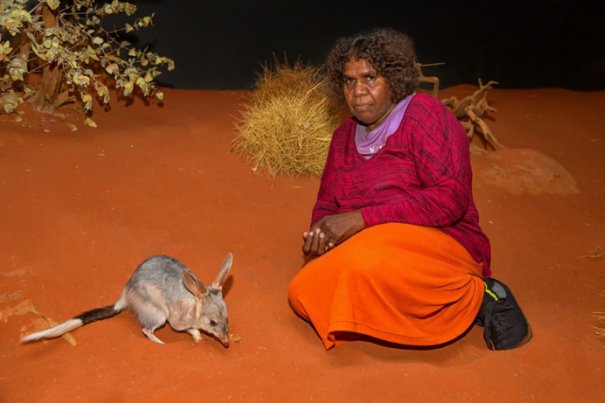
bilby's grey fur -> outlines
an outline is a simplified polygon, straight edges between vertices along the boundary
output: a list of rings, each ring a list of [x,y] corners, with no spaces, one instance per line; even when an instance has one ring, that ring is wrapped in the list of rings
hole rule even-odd
[[[164,343],[154,335],[154,331],[168,322],[173,329],[179,331],[187,331],[197,341],[201,340],[201,330],[214,336],[228,348],[229,342],[229,330],[227,309],[222,296],[222,286],[230,271],[233,260],[232,254],[228,253],[212,285],[205,286],[191,270],[175,259],[167,256],[153,256],[141,263],[126,284],[118,301],[113,305],[88,311],[49,329],[28,335],[22,338],[22,343],[57,337],[77,328],[92,322],[112,317],[127,308],[133,311],[141,324],[143,332],[150,340],[162,344]]]

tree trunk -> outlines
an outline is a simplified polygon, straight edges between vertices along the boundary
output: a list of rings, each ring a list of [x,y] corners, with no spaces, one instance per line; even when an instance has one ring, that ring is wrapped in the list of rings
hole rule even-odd
[[[54,62],[44,67],[41,81],[36,92],[32,97],[30,101],[36,110],[47,113],[54,113],[56,107],[60,105],[58,101],[62,82],[62,75],[61,66]],[[41,8],[45,27],[53,27],[57,26],[57,15],[58,9],[54,11],[44,3]]]

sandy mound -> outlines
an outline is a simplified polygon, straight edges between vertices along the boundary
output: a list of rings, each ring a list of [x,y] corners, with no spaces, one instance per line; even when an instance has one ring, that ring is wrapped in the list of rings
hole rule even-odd
[[[579,193],[577,183],[570,173],[560,164],[555,160],[542,153],[532,149],[502,149],[497,151],[480,154],[475,161],[474,175],[477,180],[497,187],[516,195],[525,194],[536,195],[545,193],[562,195]]]

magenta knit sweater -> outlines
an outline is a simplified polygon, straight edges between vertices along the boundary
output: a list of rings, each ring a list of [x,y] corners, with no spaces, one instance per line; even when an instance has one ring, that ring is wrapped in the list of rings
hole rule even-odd
[[[479,226],[479,215],[473,200],[469,144],[465,130],[449,110],[437,99],[419,92],[412,100],[397,131],[387,139],[385,146],[370,159],[366,159],[357,153],[354,140],[356,122],[350,117],[335,131],[332,139],[316,202],[312,214],[312,224],[327,215],[360,210],[367,226],[391,222],[398,222],[435,227],[450,235],[464,246],[476,261],[483,264],[485,277],[490,275],[490,245],[488,239]]]

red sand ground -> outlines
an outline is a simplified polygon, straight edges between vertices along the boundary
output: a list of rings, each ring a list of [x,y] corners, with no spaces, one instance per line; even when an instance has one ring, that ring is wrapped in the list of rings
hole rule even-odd
[[[129,106],[115,100],[111,112],[95,111],[97,130],[80,124],[75,133],[61,120],[25,113],[17,123],[14,116],[0,116],[0,353],[0,402],[81,401],[185,401],[454,402],[458,401],[525,402],[605,402],[605,340],[596,337],[594,311],[604,310],[605,240],[605,92],[581,93],[558,89],[504,90],[495,88],[488,97],[498,111],[489,125],[508,150],[494,154],[474,154],[475,194],[483,226],[493,243],[494,275],[512,286],[534,328],[534,339],[521,349],[496,353],[485,349],[480,328],[475,328],[464,338],[442,349],[416,350],[358,341],[326,352],[310,327],[293,314],[286,301],[286,287],[302,263],[301,234],[306,228],[319,181],[315,178],[275,178],[252,173],[245,160],[231,152],[234,118],[242,101],[243,91],[168,91],[165,107],[147,106],[138,100]],[[61,339],[21,345],[18,337],[48,325],[31,307],[56,321],[64,320],[85,310],[114,303],[136,265],[151,254],[170,254],[191,267],[206,281],[210,281],[227,251],[234,252],[235,262],[226,296],[233,332],[242,339],[226,350],[214,338],[195,344],[187,333],[176,333],[166,326],[156,334],[168,344],[157,345],[144,338],[131,312],[73,331],[76,347]],[[442,91],[440,97],[469,95],[475,87],[457,86]]]

